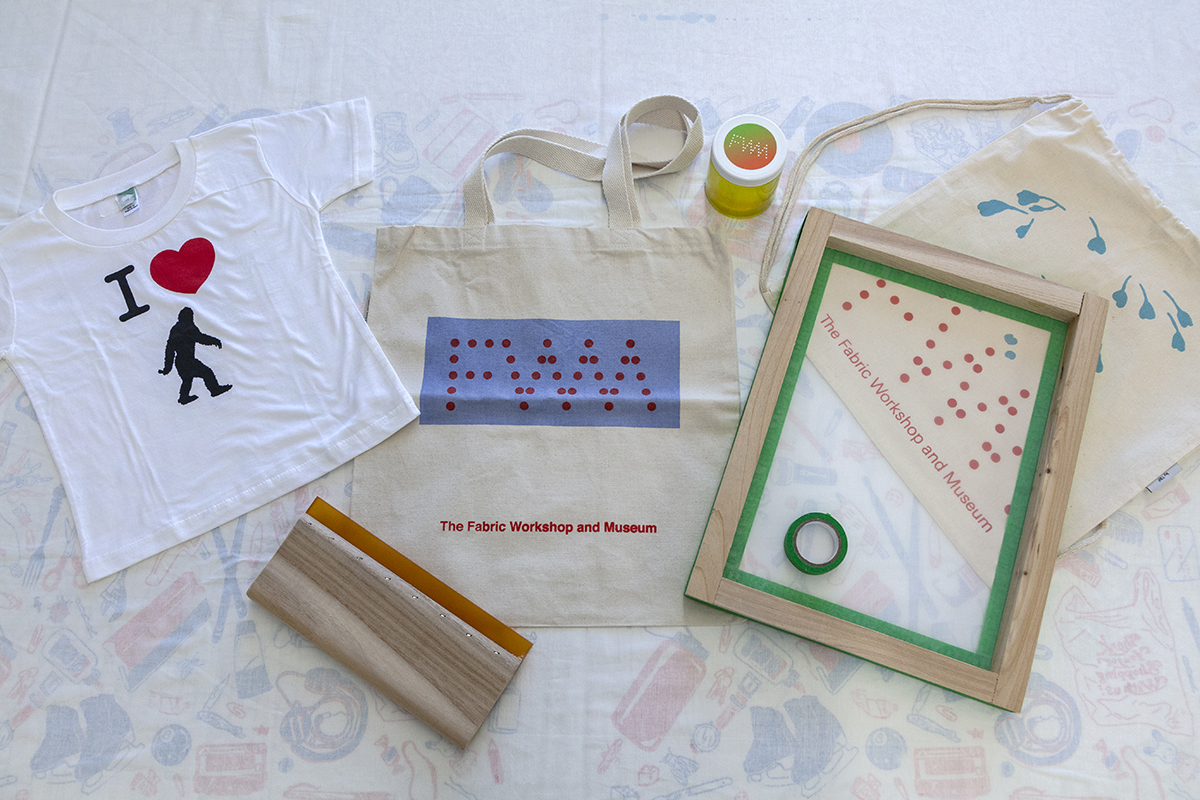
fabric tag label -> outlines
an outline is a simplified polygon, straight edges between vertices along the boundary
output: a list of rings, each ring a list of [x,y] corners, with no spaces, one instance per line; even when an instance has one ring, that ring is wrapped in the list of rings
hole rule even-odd
[[[124,216],[128,216],[133,213],[139,210],[136,188],[131,187],[115,195],[116,199]]]
[[[474,319],[432,317],[428,318],[423,379],[420,395],[420,424],[483,424],[678,428],[680,424],[680,326],[678,321],[636,320]]]
[[[1146,487],[1147,491],[1153,493],[1182,470],[1180,464],[1175,464],[1170,468],[1159,476]]]

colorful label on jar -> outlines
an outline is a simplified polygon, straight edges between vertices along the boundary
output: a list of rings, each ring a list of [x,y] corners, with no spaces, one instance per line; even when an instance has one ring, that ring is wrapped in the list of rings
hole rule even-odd
[[[777,145],[775,138],[767,128],[754,123],[746,123],[732,128],[725,139],[724,148],[725,154],[734,166],[748,170],[757,170],[765,167],[776,157]]]

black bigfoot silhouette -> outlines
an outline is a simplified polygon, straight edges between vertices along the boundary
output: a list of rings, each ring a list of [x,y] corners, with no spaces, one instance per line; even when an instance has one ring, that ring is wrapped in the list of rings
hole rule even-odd
[[[196,344],[215,345],[219,350],[222,346],[221,341],[217,338],[201,332],[194,322],[194,315],[191,308],[185,306],[179,313],[177,322],[170,330],[165,350],[165,365],[159,374],[168,375],[173,365],[182,381],[178,403],[187,404],[199,398],[191,393],[192,382],[196,378],[202,379],[211,396],[216,397],[232,389],[232,384],[219,384],[212,370],[195,356],[195,348]]]

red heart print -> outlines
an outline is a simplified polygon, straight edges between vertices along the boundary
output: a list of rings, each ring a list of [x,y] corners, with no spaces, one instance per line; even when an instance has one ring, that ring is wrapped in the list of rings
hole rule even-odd
[[[195,294],[211,273],[215,260],[215,252],[213,244],[205,238],[199,237],[188,240],[177,251],[168,249],[158,253],[151,261],[150,272],[152,279],[163,288],[178,293]]]

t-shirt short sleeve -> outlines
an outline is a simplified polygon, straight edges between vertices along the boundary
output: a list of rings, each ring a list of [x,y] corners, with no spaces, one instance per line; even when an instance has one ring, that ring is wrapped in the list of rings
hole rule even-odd
[[[255,132],[269,172],[290,193],[302,202],[319,209],[337,197],[371,181],[373,157],[369,106],[365,97],[252,120]]]

